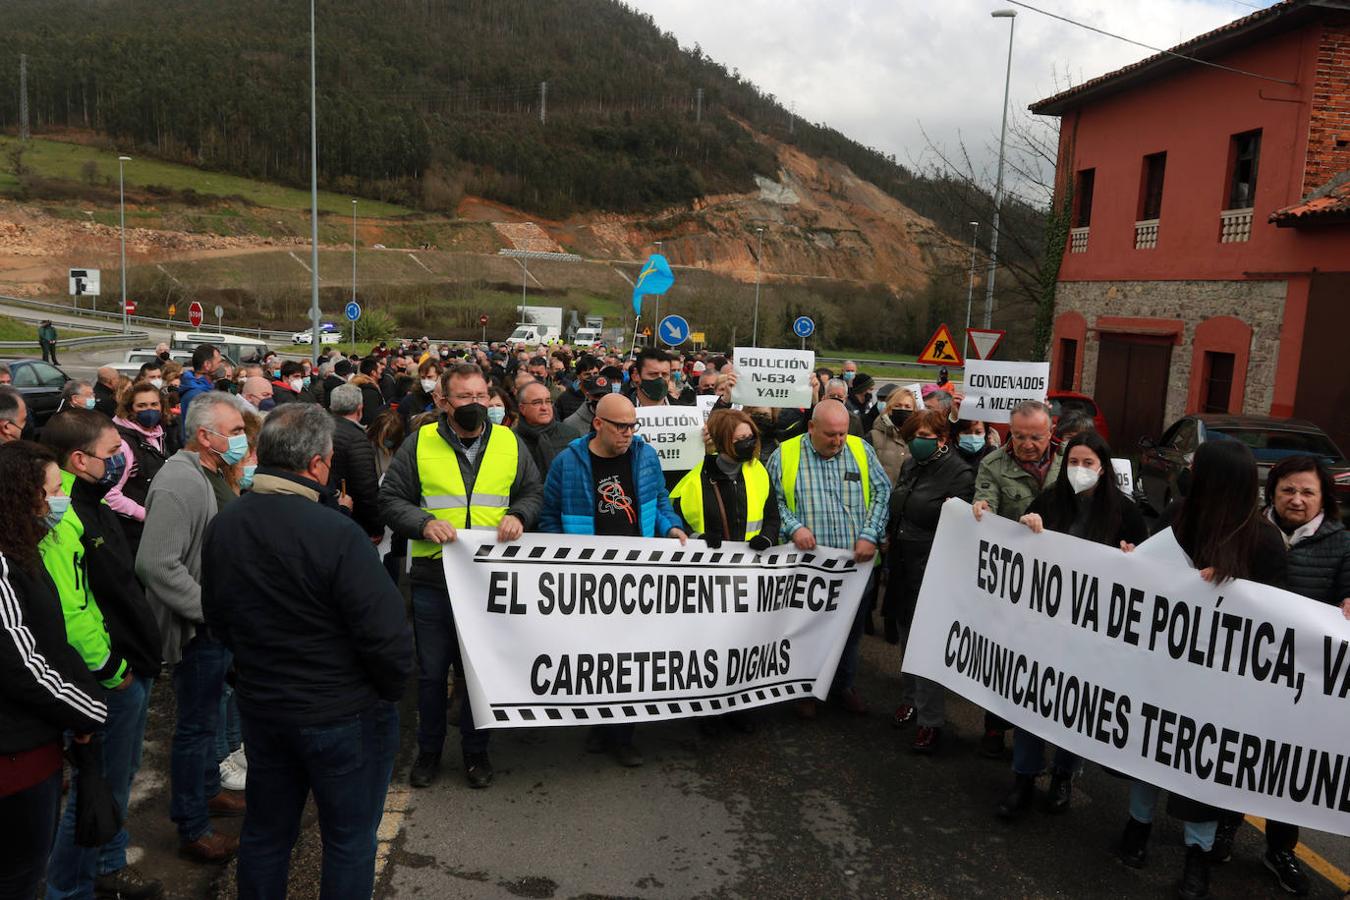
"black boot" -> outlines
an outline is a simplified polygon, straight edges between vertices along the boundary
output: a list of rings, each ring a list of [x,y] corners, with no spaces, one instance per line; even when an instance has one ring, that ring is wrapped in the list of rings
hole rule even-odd
[[[1072,773],[1063,773],[1055,772],[1052,776],[1048,792],[1042,808],[1046,814],[1061,814],[1068,811],[1070,804],[1072,792]]]
[[[1216,864],[1226,863],[1231,859],[1233,846],[1236,835],[1243,821],[1243,814],[1223,813],[1220,818],[1211,850],[1207,854],[1209,862]]]
[[[1016,819],[1031,806],[1034,795],[1034,776],[1017,774],[1015,778],[1014,786],[1007,796],[1001,801],[995,814],[1000,818],[1006,820]]]
[[[1208,897],[1209,871],[1210,864],[1207,852],[1196,845],[1190,845],[1187,849],[1184,871],[1178,889],[1178,893],[1182,900],[1201,900]]]
[[[1144,867],[1147,853],[1147,844],[1151,831],[1151,823],[1143,823],[1136,820],[1131,816],[1127,821],[1120,843],[1118,855],[1122,863],[1137,869]]]

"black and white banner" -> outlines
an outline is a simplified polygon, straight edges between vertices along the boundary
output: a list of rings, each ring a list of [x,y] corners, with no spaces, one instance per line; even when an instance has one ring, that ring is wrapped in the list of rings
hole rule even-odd
[[[1215,586],[1203,581],[1166,530],[1130,553],[1047,531],[1038,535],[1018,524],[989,515],[977,524],[967,503],[951,499],[944,508],[914,619],[903,668],[949,688],[1047,741],[1135,778],[1218,807],[1350,835],[1350,625],[1338,609],[1285,591],[1238,580]]]
[[[493,532],[461,529],[458,540],[444,546],[444,562],[477,728],[630,723],[723,713],[809,697],[825,698],[871,569],[854,564],[851,552],[822,548],[805,554],[788,545],[757,554],[742,543],[725,543],[716,551],[693,539],[685,547],[675,540],[529,534],[514,542],[497,543]]]

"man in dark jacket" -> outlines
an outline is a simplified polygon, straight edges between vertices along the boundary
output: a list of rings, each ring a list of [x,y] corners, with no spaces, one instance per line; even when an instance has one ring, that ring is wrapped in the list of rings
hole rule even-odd
[[[279,406],[283,404],[297,402],[303,399],[301,393],[303,389],[303,366],[299,361],[289,360],[281,365],[280,376],[272,382],[274,405]]]
[[[488,385],[479,366],[462,363],[449,366],[441,377],[436,403],[440,413],[438,420],[408,435],[394,456],[380,489],[381,516],[396,536],[410,539],[412,599],[419,672],[419,752],[409,779],[414,788],[430,786],[439,769],[447,725],[446,686],[451,663],[462,679],[464,673],[439,546],[455,540],[460,527],[495,527],[498,541],[514,540],[536,523],[542,501],[543,486],[539,471],[521,439],[505,427],[491,424],[487,418]],[[471,787],[486,788],[494,775],[487,753],[489,731],[475,729],[468,691],[462,691],[460,730],[466,777]]]
[[[284,896],[289,858],[310,791],[316,795],[324,853],[320,893],[325,896],[369,896],[373,889],[376,836],[398,745],[397,703],[411,672],[413,649],[401,598],[365,534],[337,510],[331,492],[323,485],[332,467],[334,422],[320,407],[294,403],[270,413],[258,438],[258,468],[251,491],[211,520],[203,551],[203,610],[207,624],[233,652],[238,675],[236,689],[250,761],[247,790],[250,801],[240,841],[237,888],[242,896]]]
[[[577,360],[573,383],[555,399],[555,417],[560,420],[566,420],[585,404],[587,398],[584,388],[585,383],[599,372],[600,362],[595,356],[583,355]]]
[[[573,440],[581,436],[577,430],[556,418],[554,403],[550,398],[549,387],[536,381],[525,384],[517,393],[517,404],[520,411],[520,418],[513,429],[530,452],[542,477],[546,477],[550,465],[555,457]]]
[[[322,383],[323,393],[322,405],[328,406],[333,390],[349,381],[353,371],[352,363],[345,359],[340,359],[335,362],[331,373],[325,376]]]
[[[326,483],[331,490],[352,497],[351,517],[376,544],[383,538],[384,527],[379,510],[379,482],[374,449],[360,423],[363,410],[363,390],[355,384],[345,384],[335,389],[330,397],[330,411],[335,421],[333,464]]]
[[[352,382],[361,387],[364,409],[361,425],[368,426],[386,408],[386,401],[383,386],[380,381],[384,363],[376,357],[372,356],[362,359],[358,366],[359,372]]]

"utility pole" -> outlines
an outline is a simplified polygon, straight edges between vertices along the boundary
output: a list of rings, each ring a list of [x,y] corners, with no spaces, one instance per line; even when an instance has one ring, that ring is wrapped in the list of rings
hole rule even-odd
[[[317,116],[316,83],[316,33],[315,0],[310,0],[310,76],[311,174],[311,236],[312,240],[311,263],[311,362],[317,370],[320,351],[320,326],[321,312],[319,302],[318,206],[317,189]]]
[[[704,91],[701,87],[696,90],[696,123],[701,123],[701,117]]]
[[[795,133],[795,101],[793,101],[790,106],[789,117],[789,134],[791,135]]]
[[[965,326],[963,355],[969,352],[969,333],[976,273],[977,239],[979,223],[971,220],[972,231],[971,256]]]
[[[131,160],[130,156],[119,155],[119,199],[121,246],[121,257],[120,266],[123,334],[128,333],[129,328],[127,306],[126,275],[125,207],[124,176],[124,163]]]
[[[548,81],[541,81],[540,86],[540,111],[539,116],[541,125],[546,124],[546,115],[547,93]]]
[[[27,141],[30,136],[27,78],[27,54],[20,54],[20,67],[19,71],[20,85],[20,141]]]
[[[353,198],[352,203],[352,287],[351,300],[354,304],[357,299],[357,253],[356,249],[357,241],[356,220],[357,200]],[[356,321],[352,320],[352,337],[353,353],[356,341],[355,335],[356,327]]]
[[[1011,9],[1002,9],[991,12],[991,17],[1008,19],[1010,24],[1009,31],[1007,64],[1006,68],[996,187],[994,197],[993,219],[990,240],[990,251],[985,295],[984,328],[988,329],[992,327],[992,315],[994,300],[995,281],[998,262],[998,249],[1001,205],[1003,201],[1004,171],[1008,104],[1016,11]]]
[[[762,254],[762,236],[764,228],[761,226],[756,228],[757,236],[756,274],[754,312],[752,339],[752,346],[757,347],[758,323],[758,312],[761,284]]]

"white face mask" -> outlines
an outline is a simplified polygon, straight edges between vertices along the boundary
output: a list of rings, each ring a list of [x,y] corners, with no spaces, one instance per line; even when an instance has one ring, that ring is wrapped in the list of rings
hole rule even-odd
[[[163,378],[153,378],[149,380],[150,384],[157,389],[162,389],[163,385]]]
[[[1099,479],[1099,471],[1083,466],[1069,466],[1067,470],[1067,478],[1076,493],[1081,493],[1095,487]]]
[[[289,381],[289,385],[293,391],[297,393],[301,391],[304,387],[303,378],[291,378]]]
[[[425,378],[420,380],[421,386],[424,392],[428,394],[432,393],[437,383],[435,379]]]

